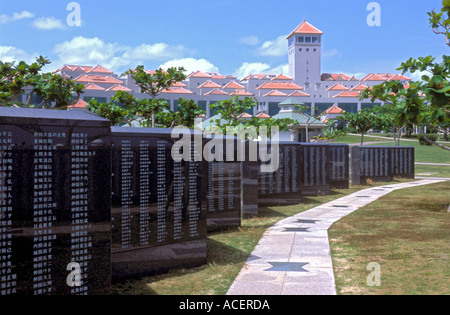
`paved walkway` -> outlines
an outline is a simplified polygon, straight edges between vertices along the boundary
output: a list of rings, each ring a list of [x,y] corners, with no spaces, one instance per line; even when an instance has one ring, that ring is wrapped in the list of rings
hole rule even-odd
[[[328,236],[328,229],[336,221],[362,207],[395,190],[445,181],[445,179],[427,179],[419,181],[378,187],[362,190],[353,194],[333,201],[281,221],[266,231],[264,235],[230,288],[227,294],[232,295],[336,295],[335,282]]]

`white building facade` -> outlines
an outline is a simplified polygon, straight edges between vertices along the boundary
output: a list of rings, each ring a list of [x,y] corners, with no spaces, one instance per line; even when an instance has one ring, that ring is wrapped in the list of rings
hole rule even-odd
[[[372,73],[362,78],[351,77],[345,74],[321,73],[321,56],[324,33],[303,19],[301,24],[287,37],[287,53],[289,64],[289,74],[251,74],[243,78],[238,78],[232,75],[223,75],[216,73],[208,73],[197,71],[188,75],[186,80],[177,84],[170,89],[161,93],[160,98],[166,99],[171,105],[173,110],[177,109],[178,100],[182,97],[195,100],[201,108],[206,111],[208,118],[215,114],[209,110],[209,105],[232,97],[236,95],[240,97],[254,97],[258,105],[248,113],[255,116],[261,112],[273,116],[279,113],[279,104],[290,97],[300,98],[306,106],[311,108],[310,114],[319,115],[335,104],[347,112],[353,112],[375,105],[369,101],[359,101],[360,94],[365,88],[381,83],[387,80],[398,80],[405,84],[411,79],[398,74],[382,73]],[[140,98],[149,97],[141,92],[130,76],[122,77],[99,65],[95,66],[65,65],[55,72],[85,85],[85,93],[81,96],[84,101],[94,98],[101,102],[108,102],[117,90],[127,91]]]

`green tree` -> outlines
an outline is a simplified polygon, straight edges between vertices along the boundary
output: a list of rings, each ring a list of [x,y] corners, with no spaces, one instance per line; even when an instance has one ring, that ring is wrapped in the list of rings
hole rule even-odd
[[[400,145],[400,141],[402,136],[403,128],[407,126],[412,126],[410,119],[404,112],[404,98],[399,90],[406,90],[403,84],[399,81],[386,81],[379,85],[373,86],[372,88],[368,88],[363,91],[360,98],[361,100],[371,98],[372,102],[376,100],[385,102],[383,106],[375,106],[374,110],[377,115],[374,127],[385,132],[392,132],[394,136],[394,142],[396,145]]]
[[[417,72],[421,73],[421,81],[411,81],[406,88],[400,81],[385,82],[377,86],[374,86],[372,91],[367,90],[363,92],[362,96],[366,98],[379,99],[394,106],[394,110],[391,114],[395,117],[394,119],[397,126],[410,126],[415,125],[425,127],[436,130],[446,135],[450,126],[450,87],[449,83],[450,75],[450,56],[444,55],[441,62],[436,61],[436,57],[431,56],[415,58],[411,58],[401,64],[397,70],[401,70],[405,74],[409,72],[413,74]],[[448,46],[450,35],[450,0],[443,0],[443,7],[439,13],[435,11],[428,12],[430,25],[434,33],[440,34],[444,34]],[[428,143],[450,151],[450,147],[445,146],[431,140],[424,133],[424,140]]]
[[[210,105],[210,109],[220,115],[222,120],[225,120],[227,126],[236,126],[240,124],[240,116],[248,110],[252,108],[257,105],[255,98],[247,97],[242,99],[237,96],[233,96],[232,98]],[[220,120],[215,122],[220,126]]]
[[[348,128],[357,130],[361,135],[361,145],[364,145],[364,135],[371,129],[376,127],[380,125],[375,111],[371,108],[367,108],[355,113],[348,112],[344,115],[339,117],[338,119],[344,122]]]
[[[180,98],[178,101],[178,107],[177,111],[173,113],[173,119],[170,126],[172,128],[176,126],[184,126],[193,129],[194,127],[195,119],[204,114],[206,112],[200,108],[194,100],[187,100],[184,98]]]
[[[185,69],[181,67],[177,68],[170,68],[166,71],[160,68],[153,72],[146,71],[142,65],[140,65],[134,69],[130,69],[122,75],[131,75],[136,85],[140,88],[141,92],[150,96],[150,100],[146,104],[146,105],[151,113],[151,119],[152,127],[155,128],[156,124],[155,114],[160,111],[162,111],[167,108],[166,103],[157,100],[157,98],[163,91],[168,89],[173,86],[173,85],[186,79],[186,75],[184,73]],[[141,109],[141,111],[147,113],[147,110]]]
[[[287,129],[298,124],[296,121],[288,118],[284,119],[264,118],[252,117],[252,119],[241,119],[241,115],[258,104],[254,98],[247,97],[242,99],[237,96],[231,98],[211,105],[210,108],[222,117],[215,121],[217,127],[221,129],[224,134],[226,134],[228,129],[242,130],[255,128],[253,130],[261,130],[262,127],[267,130],[267,136],[271,137],[272,127],[278,127],[280,132],[289,130]],[[249,134],[246,138],[258,138],[259,134]]]
[[[131,128],[133,120],[135,120],[138,114],[138,110],[140,106],[140,101],[132,95],[126,92],[122,91],[116,91],[115,95],[111,99],[110,103],[100,103],[94,99],[89,100],[87,107],[87,109],[101,117],[111,120],[111,125],[114,126],[120,124],[128,124]]]
[[[42,69],[51,62],[48,59],[41,56],[36,59],[36,62],[29,64],[23,61],[17,62],[10,62],[4,63],[0,61],[0,99],[2,106],[15,107],[34,107],[31,103],[34,96],[40,97],[41,103],[35,107],[62,109],[66,108],[77,103],[84,89],[84,85],[75,82],[68,78],[64,78],[58,74],[48,73],[41,73]],[[30,91],[27,100],[24,102],[18,98],[28,90]]]
[[[111,127],[122,123],[128,123],[131,127],[132,116],[128,110],[113,102],[107,103],[100,103],[94,99],[91,99],[87,105],[87,109],[101,117],[105,118],[111,121]]]
[[[439,13],[434,10],[428,13],[430,20],[430,24],[432,29],[435,34],[440,34],[445,35],[445,39],[448,46],[450,46],[450,0],[444,0],[442,3],[443,7]]]

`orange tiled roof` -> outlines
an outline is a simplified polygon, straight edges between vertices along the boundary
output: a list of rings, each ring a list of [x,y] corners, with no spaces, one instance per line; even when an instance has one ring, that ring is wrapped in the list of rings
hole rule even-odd
[[[324,33],[309,23],[304,19],[302,23],[286,38],[290,38],[293,34],[314,34],[321,35]]]
[[[256,89],[258,90],[264,89],[277,90],[303,90],[304,88],[300,86],[293,82],[266,82]]]
[[[176,94],[194,94],[193,92],[183,88],[170,88],[166,90],[161,91],[163,92],[161,93]]]
[[[238,96],[253,96],[253,94],[249,92],[244,89],[237,89],[229,95],[234,96],[234,95]]]
[[[368,86],[365,85],[361,83],[359,84],[353,88],[349,90],[352,91],[364,91]]]
[[[244,89],[246,88],[242,85],[234,81],[231,81],[222,88],[224,89],[235,89],[233,90],[240,89]]]
[[[360,96],[360,92],[352,91],[346,91],[342,92],[334,96],[333,97],[333,98],[344,97],[358,97]]]
[[[374,74],[376,73],[371,73],[367,75],[360,81],[390,81],[394,80],[407,81],[411,80],[411,79],[405,76],[399,74],[395,75],[390,73],[380,73]]]
[[[77,103],[75,105],[71,106],[68,107],[70,108],[86,108],[88,104],[87,102],[81,99],[79,99]]]
[[[405,76],[398,74],[388,80],[389,81],[396,81],[394,80],[403,81],[410,81],[411,79]]]
[[[239,81],[242,81],[240,82],[246,81],[250,79],[256,79],[260,80],[265,79],[272,79],[272,77],[276,77],[276,75],[272,74],[250,74],[246,76],[246,77]]]
[[[270,118],[271,116],[263,112],[261,112],[257,114],[256,117],[261,118]]]
[[[254,117],[250,114],[246,113],[242,113],[239,117],[238,115],[238,118],[251,118]]]
[[[230,94],[225,92],[225,91],[219,89],[215,89],[211,91],[210,91],[204,94],[207,95],[228,95]]]
[[[344,112],[344,110],[340,108],[335,104],[329,108],[324,112],[327,114],[339,114]]]
[[[174,87],[183,87],[181,88],[187,87],[187,85],[181,82],[177,82],[171,86]]]
[[[326,90],[327,91],[347,91],[350,89],[342,85],[337,83],[338,84],[335,84]]]
[[[132,90],[126,87],[119,85],[115,85],[107,89],[105,90],[107,91],[117,91],[132,92]]]
[[[279,74],[279,75],[271,79],[272,80],[274,81],[279,80],[291,80],[291,81],[294,79],[283,74]]]
[[[287,96],[287,94],[277,90],[273,90],[268,93],[264,95],[263,96],[263,97],[274,96],[283,96],[281,97]]]
[[[290,97],[310,97],[311,95],[304,92],[298,91],[295,92],[288,95]]]
[[[323,82],[324,81],[347,81],[354,80],[354,78],[359,81],[356,77],[354,77],[350,78],[348,75],[342,74],[334,74],[324,73],[321,78]]]
[[[197,87],[200,88],[221,88],[222,86],[210,80],[209,80],[205,82],[199,86]]]
[[[195,77],[193,78],[211,78],[212,76],[203,72],[199,71],[195,71],[197,72],[192,72],[189,76],[188,74],[187,78]]]
[[[85,75],[81,75],[78,77],[73,81],[84,83],[111,84],[123,84],[123,82],[111,76],[101,76]]]
[[[89,73],[98,73],[109,74],[113,74],[114,72],[106,68],[101,65],[97,65],[97,66],[89,70],[86,71]]]
[[[56,73],[64,70],[71,71],[72,71],[72,67],[68,65],[63,65],[63,66],[54,71],[54,73]]]
[[[389,74],[369,74],[364,78],[360,81],[385,81],[393,77],[393,75],[389,76]]]
[[[85,90],[100,90],[104,91],[106,89],[102,87],[92,83],[90,83],[85,86]]]

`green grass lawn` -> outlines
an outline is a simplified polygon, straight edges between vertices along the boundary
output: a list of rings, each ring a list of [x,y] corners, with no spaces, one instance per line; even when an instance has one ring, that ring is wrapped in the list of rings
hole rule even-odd
[[[435,146],[428,146],[420,145],[418,141],[401,141],[401,146],[411,146],[415,148],[416,162],[429,163],[439,163],[450,164],[450,152]],[[386,144],[379,144],[381,145],[390,146],[394,146],[393,142]]]
[[[347,136],[338,137],[335,139],[336,143],[359,144],[361,143],[361,136],[351,135],[345,135]],[[371,142],[383,142],[390,141],[383,138],[376,138],[368,137],[364,137],[364,143]]]
[[[450,178],[450,166],[438,166],[420,165],[416,165],[415,168],[415,172],[416,176],[441,177]]]
[[[446,212],[450,201],[450,182],[437,184],[424,186],[396,191],[357,211],[334,224],[329,231],[336,282],[339,294],[409,295],[450,295],[450,213]],[[370,272],[366,270],[367,265],[372,262],[378,263],[381,267],[381,287],[368,287],[366,280]]]
[[[301,204],[289,206],[260,208],[259,217],[244,219],[240,228],[216,233],[208,235],[207,242],[208,250],[207,265],[198,268],[175,270],[165,274],[124,281],[113,284],[113,294],[128,295],[222,295],[226,293],[265,231],[279,221],[283,219],[352,193],[368,186],[362,187],[353,187],[347,190],[333,190],[329,196],[304,197]]]
[[[450,164],[450,152],[435,146],[426,146],[420,145],[418,140],[410,141],[406,141],[401,141],[401,146],[411,146],[415,147],[416,162],[429,163],[439,163]],[[351,144],[356,143],[360,143],[360,136],[348,135],[344,137],[339,137],[335,139],[337,143],[347,143]],[[382,142],[386,141],[386,139],[365,137],[365,142]],[[389,143],[381,143],[377,145],[384,146],[394,146],[393,142]]]

